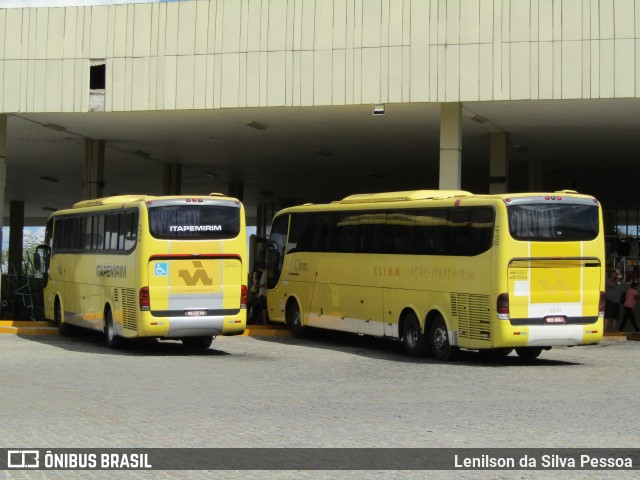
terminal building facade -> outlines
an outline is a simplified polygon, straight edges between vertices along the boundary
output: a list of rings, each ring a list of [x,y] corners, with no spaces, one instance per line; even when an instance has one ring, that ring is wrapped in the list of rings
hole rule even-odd
[[[638,236],[640,198],[634,181],[640,122],[640,0],[195,0],[121,3],[105,2],[42,2],[40,7],[0,9],[0,182],[3,217],[13,225],[42,224],[48,209],[63,208],[78,200],[116,193],[205,193],[204,177],[214,178],[217,188],[245,200],[251,222],[263,233],[279,206],[366,191],[418,188],[468,189],[475,192],[536,191],[567,187],[593,194],[603,201],[608,231]],[[415,182],[416,172],[424,172],[429,181]],[[329,145],[331,136],[341,139],[337,149]],[[65,178],[79,178],[60,190]],[[395,170],[406,170],[407,176],[393,175]],[[284,126],[276,135],[273,125]]]

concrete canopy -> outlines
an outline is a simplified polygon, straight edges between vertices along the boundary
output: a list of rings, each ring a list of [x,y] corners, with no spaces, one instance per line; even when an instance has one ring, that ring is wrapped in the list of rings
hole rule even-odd
[[[24,200],[26,224],[42,224],[51,209],[65,208],[82,198],[82,170],[85,139],[105,139],[105,195],[130,193],[163,194],[163,164],[174,163],[182,164],[182,194],[226,193],[230,182],[242,182],[250,223],[254,223],[257,204],[273,205],[276,210],[284,203],[325,202],[356,193],[438,187],[439,104],[387,104],[384,116],[372,116],[372,106],[261,108],[151,112],[10,114],[7,135],[7,173],[6,200]],[[640,99],[626,100],[477,102],[463,104],[463,154],[462,188],[477,193],[488,193],[489,133],[500,131],[509,133],[509,191],[527,191],[529,160],[543,161],[545,190],[570,188],[599,197],[606,208],[629,208],[639,203],[634,159],[640,136]],[[267,127],[263,131],[246,126],[251,120]]]

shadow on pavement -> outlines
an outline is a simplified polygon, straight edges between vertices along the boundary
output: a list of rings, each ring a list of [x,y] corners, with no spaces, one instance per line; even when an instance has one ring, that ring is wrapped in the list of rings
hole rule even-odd
[[[458,364],[482,367],[544,366],[557,366],[580,365],[582,363],[559,360],[545,359],[545,354],[549,355],[552,351],[543,351],[540,358],[534,359],[525,359],[518,357],[514,351],[507,356],[489,356],[484,353],[462,350],[457,360],[450,362],[443,362],[430,357],[420,358],[409,357],[404,352],[401,342],[393,339],[318,329],[311,329],[307,338],[283,337],[254,337],[258,341],[285,344],[343,352],[371,358],[403,363],[435,364],[440,365],[454,365]]]
[[[151,338],[146,338],[126,340],[125,345],[122,349],[110,349],[107,345],[103,334],[85,329],[76,329],[73,335],[64,337],[59,336],[17,335],[21,338],[34,342],[48,345],[75,352],[123,356],[221,356],[230,354],[224,351],[215,349],[215,341],[208,350],[190,349],[184,346],[180,341],[174,340],[161,341]]]

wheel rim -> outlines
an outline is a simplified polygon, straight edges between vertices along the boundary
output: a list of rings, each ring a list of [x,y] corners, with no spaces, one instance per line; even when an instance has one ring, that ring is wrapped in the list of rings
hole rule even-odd
[[[299,310],[295,309],[293,313],[292,320],[294,329],[301,329],[302,325],[301,322],[301,318]]]
[[[448,341],[446,328],[445,328],[440,324],[434,328],[433,337],[433,345],[436,350],[440,351],[444,351],[448,346]]]
[[[113,341],[114,335],[113,322],[112,324],[111,318],[108,318],[107,321],[107,334],[109,342]]]
[[[419,331],[414,321],[410,321],[410,322],[407,328],[407,341],[410,347],[413,348],[417,346],[419,338]]]

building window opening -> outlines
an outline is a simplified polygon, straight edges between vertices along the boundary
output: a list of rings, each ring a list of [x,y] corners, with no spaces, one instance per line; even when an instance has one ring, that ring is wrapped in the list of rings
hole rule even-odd
[[[90,64],[89,81],[89,111],[96,112],[100,112],[105,110],[106,77],[106,62],[103,58],[99,60],[91,60]]]
[[[106,85],[106,66],[104,62],[102,63],[95,63],[90,66],[90,90],[104,90]]]

